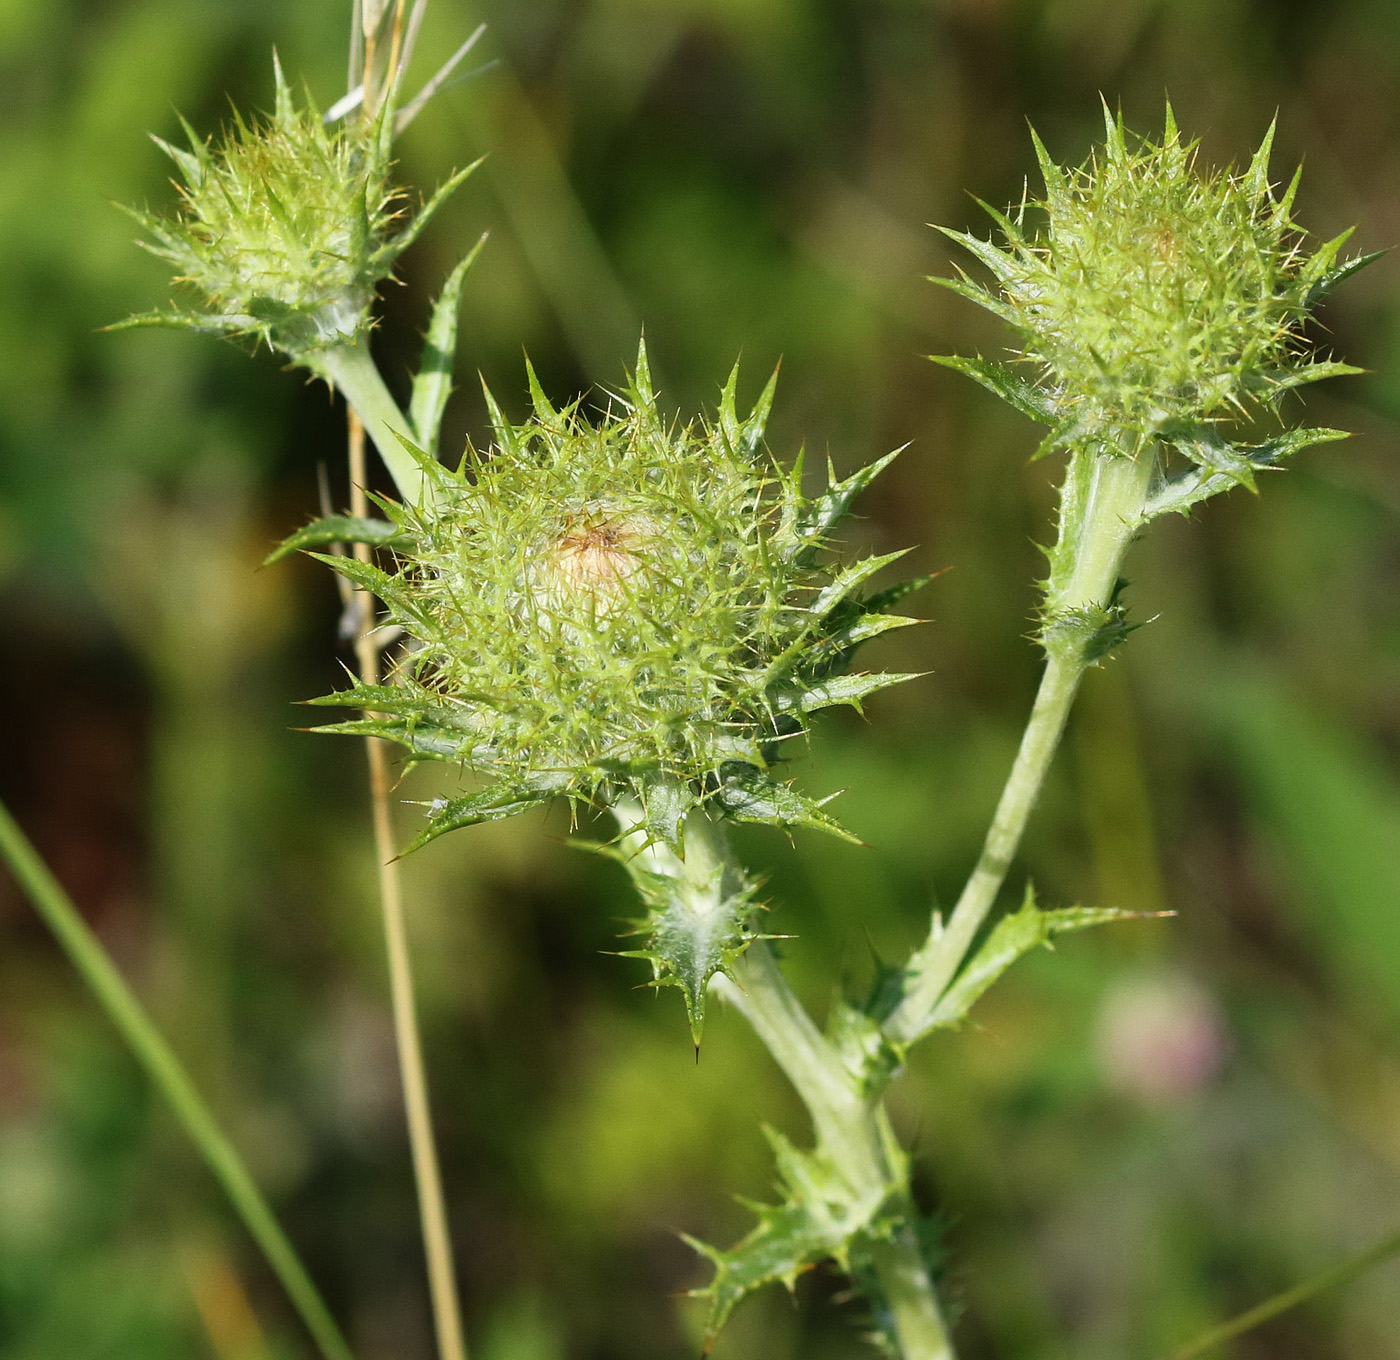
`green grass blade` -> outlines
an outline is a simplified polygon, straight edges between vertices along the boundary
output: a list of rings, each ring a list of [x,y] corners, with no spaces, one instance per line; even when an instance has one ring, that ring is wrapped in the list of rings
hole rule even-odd
[[[0,855],[114,1025],[168,1102],[290,1297],[325,1360],[352,1360],[352,1354],[329,1311],[233,1145],[229,1142],[186,1071],[73,903],[4,806],[0,804]]]
[[[1400,1255],[1400,1231],[1252,1308],[1234,1319],[1214,1328],[1193,1342],[1171,1354],[1166,1360],[1196,1360],[1236,1337],[1329,1290],[1348,1283],[1394,1256]]]

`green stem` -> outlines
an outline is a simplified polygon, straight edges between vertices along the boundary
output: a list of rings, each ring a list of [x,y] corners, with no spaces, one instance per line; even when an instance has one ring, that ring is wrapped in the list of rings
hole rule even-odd
[[[316,374],[341,391],[358,415],[394,481],[400,498],[411,504],[431,503],[435,492],[415,458],[404,446],[399,436],[414,440],[412,426],[388,390],[372,357],[366,338],[362,337],[352,346],[330,347],[316,352],[307,362]]]
[[[231,1142],[226,1138],[177,1056],[157,1029],[97,938],[6,809],[0,804],[0,855],[142,1066],[169,1103],[182,1126],[219,1182],[293,1303],[325,1360],[351,1360],[351,1352],[329,1311]]]
[[[1192,1360],[1326,1291],[1349,1282],[1400,1252],[1400,1231],[1363,1251],[1258,1305],[1230,1321],[1215,1328],[1185,1347],[1172,1353],[1168,1360]]]
[[[1093,662],[1079,633],[1056,630],[1054,622],[1082,611],[1106,607],[1111,601],[1124,555],[1141,522],[1154,467],[1151,457],[1130,458],[1081,451],[1070,465],[1061,509],[1062,523],[1047,594],[1046,666],[1026,730],[975,867],[946,925],[936,915],[927,941],[910,961],[904,998],[885,1026],[893,1041],[906,1046],[924,1033],[937,1001],[959,969],[1001,889],[1042,788],[1085,669]]]
[[[751,1024],[805,1102],[822,1146],[855,1195],[881,1203],[894,1194],[905,1196],[896,1160],[899,1155],[881,1103],[864,1095],[791,989],[767,941],[757,940],[734,962],[731,979],[717,976],[718,989]],[[878,1244],[872,1253],[880,1290],[891,1314],[902,1360],[956,1360],[951,1340],[930,1276],[907,1218],[890,1241]]]
[[[715,973],[709,984],[747,1019],[802,1098],[812,1119],[820,1148],[843,1181],[852,1203],[869,1216],[899,1211],[904,1221],[889,1241],[875,1244],[872,1254],[882,1296],[890,1308],[902,1360],[955,1360],[936,1295],[913,1232],[904,1159],[878,1097],[871,1095],[819,1029],[790,987],[767,940],[756,939],[731,963],[728,974]],[[619,847],[642,862],[648,874],[671,881],[675,893],[703,899],[725,891],[714,886],[746,879],[734,859],[722,825],[695,811],[686,822],[684,857],[649,836],[640,804],[621,798],[612,805],[621,830]]]
[[[902,1357],[909,1360],[956,1360],[950,1336],[913,1230],[906,1223],[889,1242],[877,1243],[872,1250],[877,1278],[893,1319]]]
[[[853,1190],[860,1194],[881,1193],[892,1177],[869,1106],[832,1048],[788,984],[767,941],[757,940],[732,964],[733,987],[723,989],[727,999],[747,1019],[806,1104],[819,1139]]]

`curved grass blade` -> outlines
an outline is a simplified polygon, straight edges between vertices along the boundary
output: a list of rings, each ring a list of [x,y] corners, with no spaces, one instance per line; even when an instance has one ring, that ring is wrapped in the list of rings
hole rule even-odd
[[[1190,1344],[1172,1353],[1166,1360],[1197,1360],[1229,1341],[1331,1289],[1348,1283],[1400,1253],[1400,1231],[1281,1293],[1208,1332]]]
[[[132,1052],[166,1100],[229,1199],[306,1325],[324,1360],[353,1360],[352,1354],[330,1312],[239,1155],[218,1124],[178,1057],[154,1024],[92,930],[8,812],[0,804],[0,855]]]

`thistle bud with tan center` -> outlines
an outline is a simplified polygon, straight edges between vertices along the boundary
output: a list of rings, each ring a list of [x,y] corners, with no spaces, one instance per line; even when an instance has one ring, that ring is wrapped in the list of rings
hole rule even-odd
[[[561,613],[574,614],[580,604],[594,620],[628,604],[630,582],[643,565],[649,539],[662,529],[657,523],[600,503],[566,516],[559,537],[547,547],[539,565],[539,578],[545,597],[556,601]]]
[[[421,505],[380,502],[388,518],[376,540],[395,549],[391,570],[319,553],[333,569],[376,594],[409,641],[390,685],[349,689],[316,702],[364,709],[374,715],[327,729],[384,736],[406,748],[412,760],[449,761],[487,780],[485,788],[433,805],[413,848],[456,828],[508,815],[561,795],[578,803],[623,809],[628,843],[655,845],[686,864],[686,824],[692,816],[841,830],[819,802],[784,783],[776,768],[819,709],[861,700],[907,675],[850,672],[851,657],[864,640],[914,621],[886,612],[911,586],[866,593],[865,583],[901,552],[834,565],[827,536],[892,454],[810,499],[801,490],[801,468],[783,468],[761,442],[774,384],[745,419],[735,411],[736,371],[724,390],[717,418],[683,425],[661,416],[641,350],[634,379],[591,421],[574,405],[556,411],[531,375],[534,418],[512,425],[494,405],[495,447],[469,453],[455,472],[423,458],[432,493]],[[653,911],[643,926],[660,980],[682,984],[697,1027],[705,983],[750,937],[751,885],[732,876],[663,872],[633,852],[626,859]],[[343,537],[343,520],[293,536],[291,547]]]

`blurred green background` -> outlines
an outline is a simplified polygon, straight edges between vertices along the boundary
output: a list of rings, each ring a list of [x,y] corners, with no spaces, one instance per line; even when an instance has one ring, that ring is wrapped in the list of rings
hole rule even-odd
[[[406,262],[378,338],[387,371],[406,377],[432,290],[483,228],[492,238],[467,287],[463,367],[445,442],[484,430],[474,370],[518,413],[526,348],[556,397],[620,379],[643,324],[668,402],[683,412],[709,401],[740,351],[748,394],[783,359],[773,449],[831,456],[839,471],[913,442],[865,503],[856,536],[882,548],[916,543],[915,570],[951,569],[919,601],[930,624],[882,644],[881,663],[930,674],[823,728],[800,772],[874,848],[754,833],[744,851],[771,872],[772,919],[800,990],[817,1008],[920,940],[930,900],[948,903],[972,861],[1037,678],[1029,623],[1055,468],[1026,462],[1037,432],[922,354],[1004,345],[990,317],[919,280],[950,268],[950,246],[924,223],[977,224],[971,196],[1011,202],[1033,167],[1027,119],[1062,160],[1088,153],[1103,94],[1143,131],[1159,127],[1164,93],[1212,163],[1245,157],[1279,111],[1277,174],[1307,158],[1298,217],[1321,236],[1357,222],[1359,249],[1389,247],[1400,231],[1400,8],[1391,0],[433,0],[419,61],[424,76],[482,19],[497,68],[437,101],[402,143],[404,176],[423,187],[484,151],[491,159]],[[318,462],[343,501],[343,423],[322,389],[210,339],[96,328],[165,300],[167,282],[111,201],[169,205],[168,165],[145,137],[270,101],[270,46],[327,104],[343,89],[348,0],[0,0],[0,789],[193,1066],[367,1360],[417,1360],[432,1353],[410,1171],[400,1118],[359,746],[303,735],[297,701],[338,683],[335,591],[312,562],[258,568],[268,547],[315,512]],[[1152,535],[1129,559],[1137,634],[1120,658],[1092,675],[1010,890],[1031,873],[1045,901],[1175,910],[1175,919],[1079,936],[1023,965],[980,1006],[977,1026],[927,1043],[893,1100],[926,1207],[942,1215],[969,1360],[1146,1359],[1388,1230],[1400,1217],[1400,265],[1385,259],[1326,308],[1327,342],[1370,373],[1317,390],[1308,417],[1358,434]],[[643,1360],[696,1354],[696,1306],[676,1297],[707,1273],[676,1233],[732,1241],[751,1221],[731,1193],[764,1196],[771,1172],[757,1119],[806,1137],[797,1103],[735,1016],[714,1015],[697,1068],[676,996],[636,989],[642,965],[608,956],[630,904],[619,872],[569,848],[559,810],[449,837],[406,864],[429,1059],[475,1360]],[[310,1353],[281,1295],[172,1122],[8,879],[0,880],[0,1353],[8,1360],[267,1360]],[[1240,1341],[1237,1357],[1356,1360],[1400,1358],[1400,1264]],[[866,1354],[838,1279],[819,1272],[741,1307],[716,1359],[832,1360]]]

